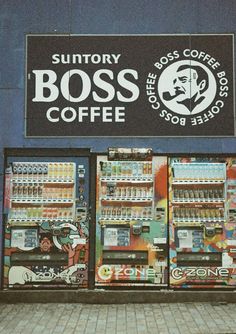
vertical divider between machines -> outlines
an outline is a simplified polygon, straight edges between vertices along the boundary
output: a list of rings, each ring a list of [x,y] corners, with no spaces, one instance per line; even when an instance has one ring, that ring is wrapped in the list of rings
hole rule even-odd
[[[96,177],[97,173],[96,166],[96,162],[97,154],[91,152],[90,157],[90,187],[89,191],[90,195],[90,212],[89,233],[89,267],[88,284],[88,288],[90,289],[94,289],[95,285],[95,259],[96,241],[96,237],[95,239],[96,233],[96,184],[97,186]]]
[[[0,273],[1,271],[0,282],[0,287],[1,291],[3,289],[4,271],[4,255],[5,231],[7,219],[7,215],[4,212],[4,208],[5,190],[5,171],[7,167],[7,149],[4,149],[4,154],[3,152],[4,158],[4,162],[2,178],[3,178],[3,188],[2,207],[2,230],[1,243],[2,241],[1,248],[1,261],[0,266],[1,264]]]
[[[169,199],[170,199],[169,192],[169,157],[168,155],[166,156],[167,162],[167,250],[168,248],[167,253],[167,289],[171,288],[170,287],[170,230],[169,213],[170,202]]]

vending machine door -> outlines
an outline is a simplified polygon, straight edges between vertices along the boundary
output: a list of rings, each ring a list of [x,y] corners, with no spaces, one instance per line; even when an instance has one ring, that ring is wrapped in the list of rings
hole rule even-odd
[[[62,287],[88,287],[88,272],[89,222],[88,218],[89,198],[89,157],[54,157],[8,156],[5,177],[4,215],[5,228],[4,247],[4,279],[3,288]]]
[[[182,158],[177,157],[169,159],[170,173],[169,214],[170,220],[170,285],[174,288],[215,288],[220,287],[231,288],[236,285],[236,213],[235,209],[236,187],[236,160],[233,158],[188,157]]]
[[[167,256],[168,252],[167,247],[167,157],[153,157],[147,149],[112,149],[107,156],[97,156],[97,182],[96,205],[96,270],[95,283],[96,287],[123,286],[131,286],[160,287],[167,286]]]

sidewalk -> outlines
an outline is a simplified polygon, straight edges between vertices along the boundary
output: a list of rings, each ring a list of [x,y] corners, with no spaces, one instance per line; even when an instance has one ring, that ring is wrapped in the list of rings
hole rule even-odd
[[[19,334],[37,334],[41,333],[46,334],[72,334],[144,334],[148,333],[157,334],[202,334],[217,333],[221,334],[236,333],[236,304],[197,303],[155,304],[129,304],[109,305],[70,304],[0,304],[0,334],[12,333]]]

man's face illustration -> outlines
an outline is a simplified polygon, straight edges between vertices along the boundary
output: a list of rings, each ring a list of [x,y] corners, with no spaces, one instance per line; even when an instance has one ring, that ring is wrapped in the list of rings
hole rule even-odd
[[[185,69],[177,72],[175,77],[173,81],[173,83],[175,91],[176,101],[178,102],[183,101],[187,99],[189,99],[196,95],[198,93],[200,93],[201,87],[200,88],[201,82],[199,85],[197,82],[198,75],[196,71],[197,70],[192,69],[188,68],[190,69]]]

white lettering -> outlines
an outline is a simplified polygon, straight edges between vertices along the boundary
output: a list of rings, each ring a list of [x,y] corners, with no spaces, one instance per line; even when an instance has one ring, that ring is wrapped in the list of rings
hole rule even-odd
[[[32,71],[35,75],[35,96],[32,100],[32,101],[37,102],[51,102],[56,100],[59,94],[59,91],[57,87],[54,83],[56,82],[57,78],[57,76],[55,72],[51,70],[34,70]],[[48,96],[44,96],[45,90],[49,91],[49,95]],[[44,80],[45,76],[49,79],[46,81]]]
[[[138,77],[138,74],[136,70],[128,69],[124,69],[119,72],[117,78],[118,83],[124,88],[132,93],[131,97],[127,98],[122,95],[120,91],[117,92],[117,97],[120,102],[133,102],[138,99],[139,95],[139,87],[125,78],[125,75],[128,74],[132,75],[137,81]]]
[[[84,71],[75,69],[73,70],[68,71],[62,76],[61,83],[61,92],[65,99],[71,102],[80,102],[86,99],[88,96],[90,92],[91,88],[91,82],[89,76]],[[69,90],[69,82],[70,78],[74,75],[79,75],[82,81],[82,90],[79,96],[75,97],[71,96]]]

